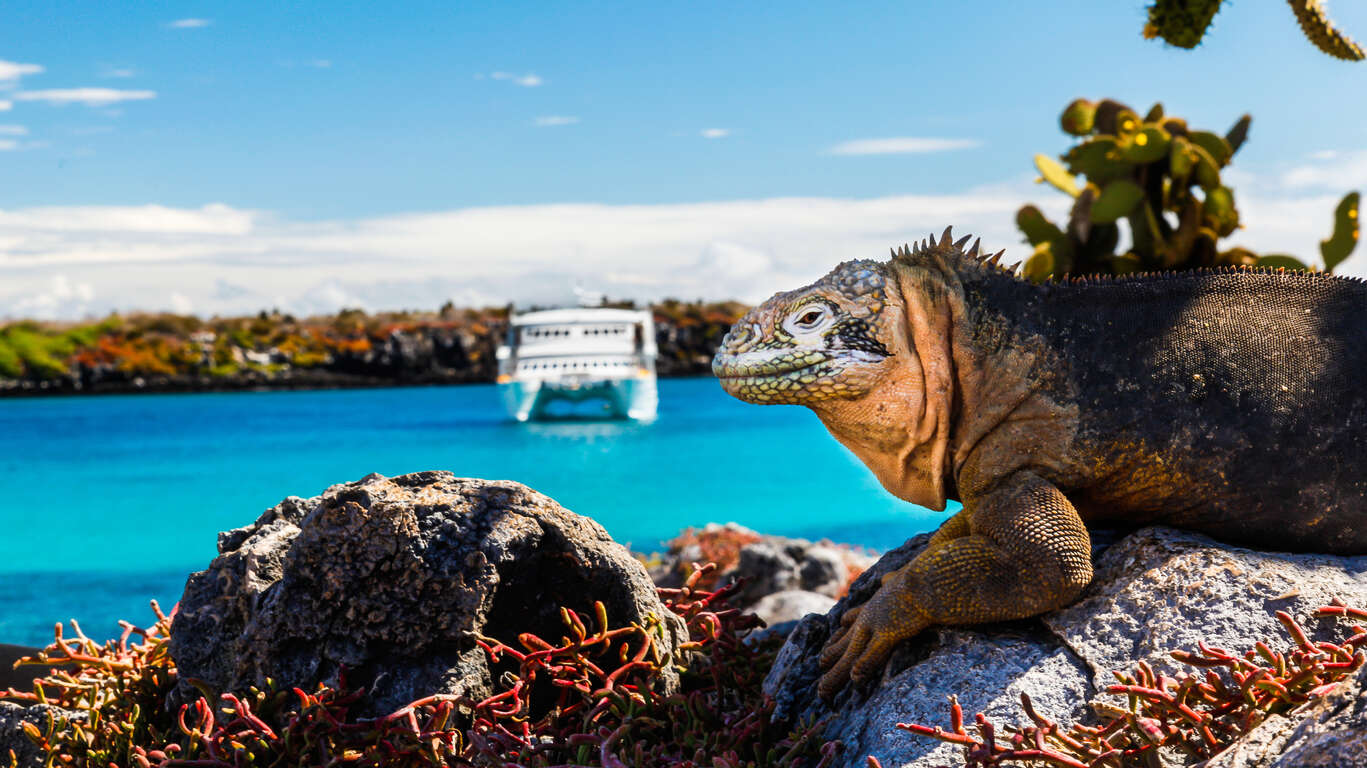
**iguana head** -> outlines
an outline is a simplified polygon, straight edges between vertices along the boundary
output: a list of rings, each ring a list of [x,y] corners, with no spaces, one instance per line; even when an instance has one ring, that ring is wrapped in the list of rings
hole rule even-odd
[[[961,362],[971,375],[982,368],[973,361],[960,273],[1001,274],[1001,279],[1018,280],[1009,270],[996,266],[1001,253],[981,257],[977,242],[968,252],[947,228],[938,241],[932,237],[916,246],[898,249],[889,262],[855,261],[843,263],[812,285],[773,296],[731,327],[712,363],[725,391],[740,399],[757,404],[796,404],[810,407],[834,436],[867,464],[886,488],[899,497],[935,509],[944,509],[950,478],[951,415],[967,393],[956,377]]]
[[[813,405],[825,400],[858,398],[866,393],[879,378],[892,354],[893,339],[884,317],[888,304],[887,265],[874,260],[846,261],[812,285],[775,295],[754,309],[730,329],[712,363],[713,370],[727,393],[751,403]]]

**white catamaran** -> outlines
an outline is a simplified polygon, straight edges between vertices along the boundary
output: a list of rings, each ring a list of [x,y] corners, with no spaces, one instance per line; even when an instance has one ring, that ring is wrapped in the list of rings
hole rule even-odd
[[[651,312],[595,307],[583,307],[529,312],[511,317],[506,343],[497,350],[499,373],[497,380],[508,411],[519,422],[583,412],[572,410],[581,402],[601,403],[601,409],[593,411],[592,415],[648,421],[655,418],[658,404],[655,364],[657,352]]]

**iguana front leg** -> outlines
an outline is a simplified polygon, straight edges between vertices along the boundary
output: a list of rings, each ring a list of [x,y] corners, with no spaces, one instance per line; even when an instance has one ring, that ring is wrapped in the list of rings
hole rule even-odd
[[[821,697],[830,699],[850,679],[860,681],[876,675],[896,645],[933,624],[956,625],[1029,617],[1061,606],[1073,600],[1092,579],[1089,534],[1076,510],[1057,488],[1030,472],[1016,472],[975,497],[966,499],[963,511],[945,523],[922,552],[906,566],[885,576],[879,589],[869,601],[846,612],[841,629],[822,653],[822,667],[827,669],[818,686]]]

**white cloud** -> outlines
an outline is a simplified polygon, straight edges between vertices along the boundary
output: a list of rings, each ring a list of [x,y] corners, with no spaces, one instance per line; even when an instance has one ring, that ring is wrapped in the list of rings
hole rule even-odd
[[[103,78],[130,78],[136,76],[136,70],[126,67],[121,68],[107,67],[100,70],[99,76]]]
[[[188,29],[209,27],[212,23],[212,20],[201,18],[183,18],[168,23],[167,26],[176,29]]]
[[[43,287],[20,298],[15,302],[11,310],[14,317],[24,317],[74,319],[89,314],[90,305],[96,294],[91,284],[87,282],[72,282],[63,272],[52,276]]]
[[[0,86],[12,83],[27,75],[38,74],[44,72],[44,67],[34,64],[29,64],[0,60]]]
[[[315,59],[308,62],[306,65],[315,68],[325,69],[326,68],[331,68],[332,64],[331,60],[327,59]]]
[[[694,267],[699,273],[713,275],[718,284],[729,289],[726,297],[754,303],[765,299],[770,293],[764,285],[764,276],[780,271],[781,267],[774,256],[758,248],[727,241],[715,241],[708,244]]]
[[[28,131],[26,127],[19,125],[10,125],[0,124],[0,136],[23,136],[28,134]]]
[[[12,107],[12,102],[8,100],[0,100],[0,111],[9,111]]]
[[[1317,153],[1310,158],[1321,162],[1308,163],[1291,168],[1281,175],[1282,184],[1293,189],[1306,189],[1341,190],[1345,192],[1350,189],[1367,187],[1367,149],[1357,151]]]
[[[1221,170],[1222,179],[1233,188],[1242,226],[1221,247],[1242,246],[1259,253],[1287,253],[1313,265],[1321,263],[1319,241],[1330,236],[1333,226],[1333,212],[1340,199],[1347,193],[1355,190],[1367,192],[1367,150],[1315,152],[1306,162],[1272,173],[1256,173],[1246,167]],[[1367,249],[1361,245],[1336,272],[1367,277]]]
[[[949,195],[912,195],[862,199],[800,197],[652,205],[565,204],[481,207],[346,220],[298,222],[219,204],[190,209],[161,206],[31,208],[0,211],[0,316],[70,316],[74,312],[167,308],[168,297],[178,293],[200,313],[251,313],[272,306],[300,314],[329,312],[348,305],[376,309],[437,307],[448,297],[463,305],[572,302],[571,285],[641,301],[666,297],[758,300],[816,279],[840,260],[887,257],[889,247],[938,233],[949,223],[959,233],[980,235],[988,249],[1006,248],[1006,263],[1021,261],[1030,253],[1014,225],[1015,210],[1028,201],[1041,205],[1056,222],[1066,218],[1067,198],[1031,183],[1032,173],[998,183]],[[1330,176],[1327,171],[1359,155],[1346,152],[1331,160],[1310,163],[1300,176],[1328,186],[1286,187],[1284,177],[1298,168],[1267,173],[1239,171],[1235,197],[1247,226],[1226,242],[1262,252],[1287,252],[1317,263],[1319,241],[1329,234],[1334,203],[1351,188],[1367,190],[1367,175]],[[86,302],[29,299],[54,293],[55,278],[70,275],[100,289]],[[1367,251],[1359,250],[1340,271],[1367,276]]]
[[[177,314],[186,315],[193,313],[194,309],[194,303],[185,295],[177,291],[173,291],[168,298],[171,311]]]
[[[122,90],[93,87],[83,87],[70,89],[57,89],[15,92],[13,99],[21,101],[40,101],[56,105],[78,103],[90,106],[102,106],[123,101],[146,100],[156,98],[156,92],[148,90]]]
[[[520,76],[506,72],[498,71],[490,74],[490,78],[496,80],[510,81],[520,86],[527,87],[536,87],[542,85],[544,82],[542,78],[535,74],[530,73]]]
[[[17,141],[10,139],[0,139],[0,151],[12,151],[19,148],[19,144]]]
[[[0,231],[59,232],[94,234],[141,233],[152,235],[245,235],[253,231],[255,213],[212,203],[197,209],[172,208],[156,205],[134,206],[80,206],[31,208],[12,211],[0,210]]]
[[[868,155],[930,153],[972,148],[980,146],[981,142],[971,139],[927,138],[914,137],[892,137],[886,138],[852,140],[835,145],[827,150],[828,154],[841,155]]]
[[[307,288],[298,296],[292,299],[283,297],[274,303],[289,306],[295,311],[301,314],[321,314],[334,312],[343,308],[371,309],[370,304],[363,298],[353,293],[347,288],[335,281],[328,280]]]
[[[580,118],[573,116],[552,115],[550,116],[540,116],[535,118],[534,125],[542,127],[560,126],[580,123]]]
[[[43,290],[54,273],[78,274],[101,288],[98,311],[160,308],[174,291],[183,294],[200,313],[250,313],[272,304],[297,313],[332,311],[342,306],[389,308],[438,306],[447,297],[480,304],[568,301],[573,282],[611,295],[647,299],[670,296],[756,299],[810,281],[842,259],[885,256],[888,247],[936,232],[952,221],[964,232],[976,231],[998,247],[1011,246],[1019,239],[1011,222],[1020,195],[970,192],[951,196],[909,196],[868,199],[788,198],[660,205],[569,204],[491,207],[324,222],[291,222],[222,205],[183,210],[161,206],[40,208],[0,211],[0,316],[15,315],[22,297]]]
[[[730,129],[714,128],[710,128],[700,131],[700,135],[704,138],[709,139],[713,139],[724,138],[730,134]]]

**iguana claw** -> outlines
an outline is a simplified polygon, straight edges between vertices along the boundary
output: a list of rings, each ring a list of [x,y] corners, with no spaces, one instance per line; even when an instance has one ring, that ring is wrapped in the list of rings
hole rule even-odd
[[[898,643],[919,633],[931,623],[916,607],[903,571],[896,571],[885,577],[882,585],[869,601],[846,612],[842,618],[842,628],[831,640],[821,655],[821,665],[826,671],[818,684],[818,693],[824,699],[831,700],[850,680],[861,682],[876,675]]]

